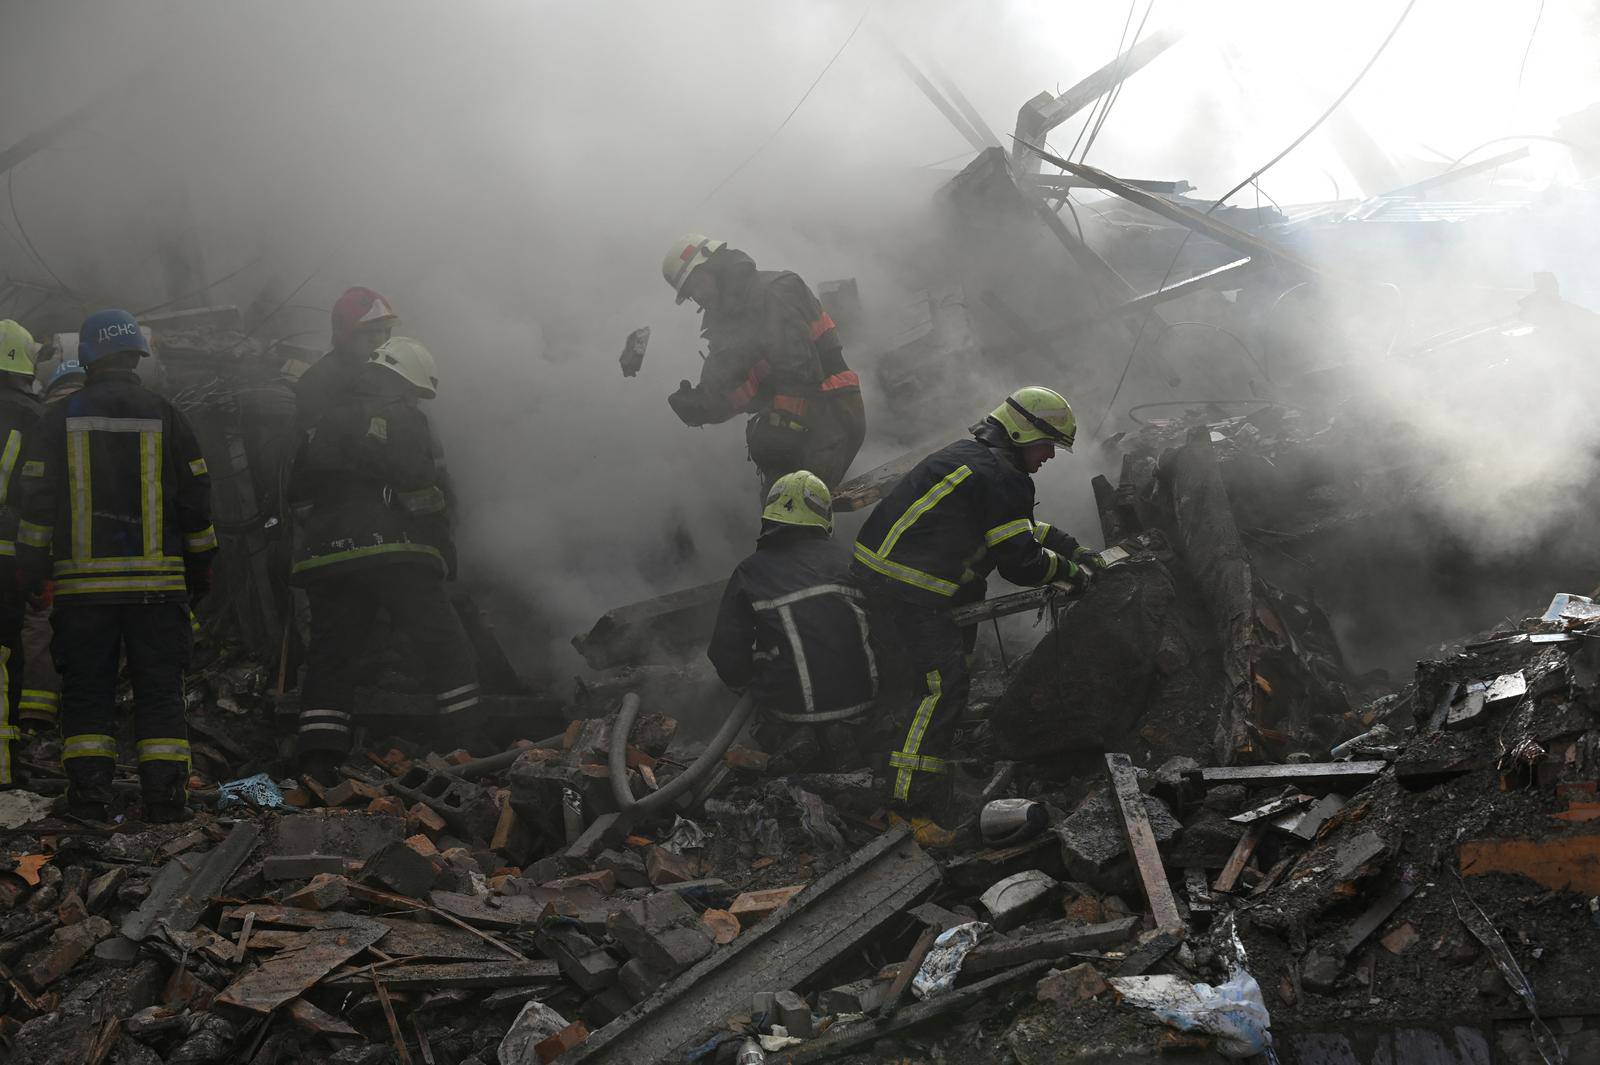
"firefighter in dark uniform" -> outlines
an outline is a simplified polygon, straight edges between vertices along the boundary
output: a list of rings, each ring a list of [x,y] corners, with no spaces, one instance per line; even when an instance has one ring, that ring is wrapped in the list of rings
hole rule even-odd
[[[296,383],[296,429],[299,436],[316,424],[329,409],[343,403],[352,393],[363,368],[378,347],[389,339],[399,320],[388,301],[372,289],[357,286],[347,289],[335,303],[331,313],[332,349],[303,372]]]
[[[15,540],[19,521],[20,478],[24,440],[40,415],[41,403],[32,393],[35,343],[29,331],[10,319],[0,321],[0,571],[0,672],[0,789],[18,782],[14,757],[20,746],[24,661],[22,633],[28,600],[17,577]]]
[[[461,715],[479,704],[475,657],[462,625],[447,596],[443,581],[455,573],[455,555],[428,422],[418,402],[436,395],[437,379],[432,355],[416,340],[396,336],[382,345],[357,377],[351,397],[327,411],[299,444],[288,495],[304,533],[293,564],[292,581],[307,591],[311,612],[311,634],[297,740],[300,769],[329,782],[352,745],[351,712],[362,652],[379,609],[387,612],[392,629],[417,649],[444,728],[463,721]]]
[[[1048,388],[1026,387],[1014,393],[973,430],[974,439],[955,442],[925,458],[880,502],[863,526],[854,545],[855,578],[867,592],[874,631],[897,660],[911,668],[918,702],[888,762],[892,803],[900,809],[937,818],[948,814],[951,789],[946,757],[969,690],[968,658],[975,642],[976,629],[961,630],[950,617],[949,608],[983,599],[986,575],[993,570],[1017,585],[1088,584],[1098,557],[1064,533],[1034,519],[1035,494],[1031,477],[1060,447],[1070,451],[1077,425],[1066,399]]]
[[[816,768],[832,771],[864,764],[868,747],[861,734],[877,691],[877,669],[870,643],[863,593],[849,581],[849,557],[832,542],[832,498],[820,478],[805,470],[778,477],[766,500],[756,551],[737,565],[726,587],[707,654],[723,682],[735,690],[755,689],[759,735],[780,771]]]
[[[120,660],[125,654],[133,691],[137,760],[146,821],[185,820],[190,754],[183,700],[183,675],[192,651],[190,605],[208,592],[217,538],[211,522],[209,474],[193,428],[166,399],[141,386],[134,369],[151,348],[132,313],[111,309],[90,314],[80,329],[78,359],[88,371],[84,389],[45,410],[26,443],[18,559],[27,587],[39,590],[48,578],[54,585],[52,653],[62,679],[60,720],[70,813],[103,821],[110,803],[117,752],[115,705]]]
[[[46,581],[44,594],[30,597],[22,629],[23,655],[23,684],[19,714],[20,724],[25,733],[37,732],[53,736],[58,734],[61,681],[50,650],[53,633],[51,622],[53,587]],[[59,361],[49,376],[41,398],[46,407],[61,402],[82,389],[87,375],[75,357]]]
[[[761,477],[763,497],[777,476],[803,468],[815,473],[832,490],[841,483],[864,439],[866,422],[857,374],[846,365],[836,326],[805,282],[794,272],[758,270],[750,256],[719,241],[692,234],[673,246],[664,260],[663,275],[681,303],[691,298],[703,309],[702,332],[710,347],[697,386],[683,380],[668,402],[681,421],[692,427],[724,422],[742,413],[750,414],[746,427],[747,450]]]

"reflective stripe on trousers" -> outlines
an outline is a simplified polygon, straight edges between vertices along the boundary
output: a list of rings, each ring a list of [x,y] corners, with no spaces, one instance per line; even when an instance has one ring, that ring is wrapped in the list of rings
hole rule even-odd
[[[918,706],[900,750],[892,753],[889,758],[890,767],[895,771],[894,798],[900,802],[909,799],[914,772],[945,773],[948,767],[943,759],[921,755],[920,750],[929,725],[938,707],[942,694],[942,681],[939,671],[933,670],[924,677],[927,693]]]

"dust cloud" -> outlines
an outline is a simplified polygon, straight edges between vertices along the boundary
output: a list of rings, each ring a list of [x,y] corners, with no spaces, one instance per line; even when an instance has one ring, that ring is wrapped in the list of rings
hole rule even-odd
[[[7,5],[0,138],[6,145],[77,107],[98,102],[86,121],[9,174],[0,261],[9,276],[49,282],[40,260],[86,304],[144,308],[178,295],[165,265],[176,245],[206,280],[244,268],[204,298],[255,309],[259,336],[324,347],[329,305],[351,283],[376,287],[439,358],[443,383],[433,409],[459,491],[463,580],[490,590],[529,666],[570,672],[564,641],[607,607],[722,577],[755,533],[756,483],[737,424],[683,429],[664,402],[680,378],[697,378],[701,343],[692,307],[676,307],[658,272],[666,245],[687,231],[722,236],[767,267],[795,269],[811,282],[858,278],[868,321],[846,356],[863,374],[870,419],[884,417],[871,372],[911,300],[951,252],[934,241],[933,196],[974,154],[896,66],[888,42],[946,71],[1003,139],[1021,103],[1042,90],[1058,91],[1111,59],[1146,7],[1008,3],[591,3],[65,3]],[[1304,4],[1156,5],[1143,32],[1184,24],[1190,38],[1126,85],[1087,158],[1116,174],[1191,180],[1200,196],[1220,193],[1284,146],[1354,76],[1399,9],[1373,0],[1343,6],[1335,20]],[[1518,87],[1519,45],[1535,5],[1500,5],[1494,22],[1424,1],[1342,114],[1380,148],[1380,172],[1414,180],[1491,137],[1552,130],[1559,116],[1600,98],[1588,15],[1553,4]],[[1502,402],[1460,379],[1429,408],[1430,377],[1386,362],[1374,375],[1374,402],[1396,401],[1426,448],[1485,447],[1485,483],[1542,478],[1558,498],[1573,449],[1553,444],[1507,452],[1482,427]],[[1260,183],[1281,204],[1381,192],[1335,135],[1314,137]],[[1041,511],[1096,542],[1090,481],[1102,459],[1083,446],[1040,477]],[[1529,262],[1560,256],[1569,299],[1600,298],[1600,280],[1572,234],[1554,235],[1499,279],[1498,305],[1512,306]],[[1441,511],[1480,526],[1486,505],[1508,536],[1537,521],[1479,485],[1444,489]],[[1540,188],[1577,179],[1570,153],[1541,143],[1499,179]],[[624,381],[615,363],[625,333],[647,323],[654,333],[642,376]],[[1079,369],[1104,392],[1126,352],[1108,348]],[[976,419],[1018,381],[996,366],[967,419]],[[938,442],[961,435],[965,423],[894,427],[894,436]],[[873,430],[856,470],[894,456]],[[782,129],[773,133],[837,51],[838,59]],[[1118,405],[1172,396],[1159,388],[1125,394]],[[1089,241],[1118,239],[1090,212]],[[1078,133],[1078,119],[1051,138],[1063,150]],[[1188,341],[1172,338],[1173,359],[1195,358]],[[1429,249],[1401,250],[1425,274]],[[1112,208],[1097,192],[1075,197],[1081,206]],[[1360,300],[1327,313],[1361,318]]]

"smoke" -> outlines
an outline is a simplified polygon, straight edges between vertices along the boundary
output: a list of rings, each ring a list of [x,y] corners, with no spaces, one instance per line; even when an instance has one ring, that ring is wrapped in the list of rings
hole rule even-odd
[[[1016,0],[984,5],[878,0],[857,36],[772,143],[708,200],[708,195],[777,128],[862,15],[861,3],[605,2],[84,3],[68,1],[7,10],[4,144],[98,97],[104,104],[82,124],[13,171],[0,261],[11,278],[49,279],[21,242],[20,221],[48,266],[88,303],[146,307],[170,298],[173,248],[205,279],[256,262],[206,300],[282,309],[261,332],[315,348],[325,343],[328,306],[351,283],[378,288],[439,358],[443,385],[432,409],[459,492],[464,579],[495,592],[532,669],[608,607],[722,577],[754,538],[756,489],[738,422],[689,431],[664,403],[680,378],[697,378],[702,344],[692,306],[675,307],[657,269],[666,245],[687,231],[707,232],[810,281],[857,277],[869,327],[846,353],[865,379],[870,420],[886,417],[869,372],[906,306],[939,267],[932,196],[972,156],[968,146],[902,75],[884,41],[945,69],[1003,138],[1026,98],[1064,88],[1114,56],[1128,10]],[[1394,4],[1346,4],[1335,20],[1308,4],[1158,6],[1144,32],[1185,19],[1191,37],[1126,84],[1093,147],[1089,160],[1117,174],[1191,180],[1202,194],[1226,189],[1290,140],[1351,78],[1394,18]],[[1596,60],[1586,13],[1550,5],[1519,91],[1514,84],[1533,4],[1483,20],[1423,3],[1346,111],[1403,176],[1421,176],[1491,136],[1553,130],[1556,118],[1595,98]],[[1315,137],[1263,180],[1263,190],[1282,203],[1354,195],[1367,178],[1333,136]],[[897,454],[891,439],[951,440],[1020,381],[1002,364],[978,369],[981,393],[954,424],[874,424],[857,470]],[[1041,513],[1097,541],[1089,479],[1102,459],[1083,446],[1040,477]],[[1484,441],[1446,413],[1412,408],[1399,409],[1428,448]],[[1540,185],[1576,176],[1564,150],[1548,145],[1504,176]],[[624,381],[615,363],[625,333],[647,323],[654,331],[642,376]],[[1105,397],[1126,349],[1094,350],[1083,387]],[[1207,340],[1163,339],[1175,362],[1194,363]],[[1173,394],[1142,377],[1120,405]],[[1505,454],[1487,478],[1537,475]],[[1561,275],[1567,293],[1594,294],[1600,278]],[[1382,396],[1426,394],[1426,380],[1388,388]],[[1083,115],[1051,137],[1064,150]],[[1089,214],[1091,244],[1110,234]]]

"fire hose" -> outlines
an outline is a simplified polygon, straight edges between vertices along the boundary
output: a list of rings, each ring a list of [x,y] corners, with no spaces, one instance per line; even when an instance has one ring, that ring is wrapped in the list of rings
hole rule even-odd
[[[754,706],[753,696],[748,692],[741,696],[718,731],[709,742],[704,752],[671,781],[656,791],[639,800],[634,797],[628,784],[626,758],[629,737],[640,707],[640,700],[636,693],[629,692],[625,695],[612,731],[609,755],[609,773],[613,795],[620,810],[644,814],[657,810],[676,797],[686,792],[709,773],[720,761],[750,716]]]

